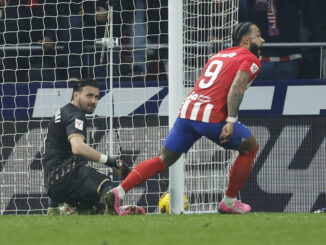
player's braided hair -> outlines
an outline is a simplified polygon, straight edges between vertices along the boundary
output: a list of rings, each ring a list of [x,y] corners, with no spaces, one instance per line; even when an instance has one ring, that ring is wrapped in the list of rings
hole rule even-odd
[[[94,87],[95,88],[99,88],[98,82],[97,81],[93,79],[86,78],[75,82],[74,89],[73,87],[73,92],[78,91],[80,92],[81,91],[83,87],[88,86]]]
[[[245,35],[249,34],[251,30],[250,27],[250,26],[254,24],[253,22],[240,22],[238,25],[237,24],[233,30],[232,37],[232,46],[234,47],[239,46],[240,42],[241,42],[241,38]]]

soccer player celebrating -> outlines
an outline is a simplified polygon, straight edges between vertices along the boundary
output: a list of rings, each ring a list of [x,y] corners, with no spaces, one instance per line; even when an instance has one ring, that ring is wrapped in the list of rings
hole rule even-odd
[[[49,122],[47,135],[45,141],[45,150],[43,159],[43,163],[45,172],[45,185],[49,196],[52,202],[49,208],[54,208],[61,203],[67,203],[69,206],[76,207],[77,211],[86,212],[96,209],[100,211],[104,211],[106,206],[105,199],[101,197],[113,187],[111,180],[105,175],[86,165],[90,161],[102,163],[106,165],[121,170],[125,176],[129,173],[128,168],[121,160],[102,154],[85,143],[86,141],[86,119],[85,114],[92,114],[97,106],[99,99],[99,89],[97,81],[89,79],[85,79],[77,82],[74,88],[71,102],[60,109]],[[121,214],[132,214],[137,213],[141,214],[145,212],[143,208],[135,206],[123,206],[120,211]]]
[[[211,57],[206,64],[202,73],[193,89],[185,99],[179,111],[178,117],[172,129],[164,142],[162,149],[157,157],[139,163],[121,184],[117,187],[112,189],[105,197],[109,208],[119,214],[119,207],[126,193],[135,186],[145,181],[155,174],[164,170],[178,160],[182,153],[186,153],[199,138],[204,136],[226,149],[234,149],[238,151],[239,155],[231,169],[228,186],[223,199],[219,204],[218,209],[220,213],[237,214],[247,213],[251,211],[250,205],[241,203],[236,197],[248,177],[253,165],[255,157],[259,147],[251,131],[236,119],[245,91],[256,77],[262,65],[259,60],[260,50],[264,42],[259,29],[253,22],[241,22],[235,28],[232,35],[233,47],[221,51]]]

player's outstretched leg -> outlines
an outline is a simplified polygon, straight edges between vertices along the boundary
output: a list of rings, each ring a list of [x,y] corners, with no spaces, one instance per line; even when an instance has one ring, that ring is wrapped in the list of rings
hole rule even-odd
[[[144,208],[136,205],[126,205],[122,206],[122,202],[123,200],[119,197],[118,190],[118,189],[122,187],[118,187],[111,190],[104,195],[104,199],[106,204],[106,213],[116,215],[143,215],[146,213]]]
[[[134,187],[145,181],[157,173],[163,171],[167,168],[159,157],[156,157],[151,159],[143,161],[144,162],[139,163],[119,186],[111,190],[106,194],[105,198],[107,206],[107,212],[112,214],[117,213],[115,214],[121,215],[123,211],[120,210],[120,206],[122,205],[122,201],[126,193]]]

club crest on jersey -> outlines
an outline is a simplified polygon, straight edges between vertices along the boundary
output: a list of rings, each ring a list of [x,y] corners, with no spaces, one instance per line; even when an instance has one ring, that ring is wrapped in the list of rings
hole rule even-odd
[[[77,119],[75,119],[75,128],[81,130],[82,132],[83,128],[83,123],[85,123],[81,120]]]
[[[251,73],[254,74],[258,71],[259,67],[258,68],[257,64],[253,63],[252,64],[250,68]]]

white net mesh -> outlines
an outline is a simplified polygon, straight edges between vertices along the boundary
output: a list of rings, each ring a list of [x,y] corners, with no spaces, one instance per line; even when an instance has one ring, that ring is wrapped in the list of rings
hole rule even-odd
[[[167,110],[163,102],[167,94],[167,0],[146,1],[140,0],[126,1],[122,0],[104,1],[56,1],[48,0],[18,1],[0,1],[0,50],[1,54],[0,65],[0,98],[1,102],[0,127],[0,214],[36,213],[45,212],[48,202],[43,181],[43,168],[41,163],[43,142],[48,121],[58,109],[70,101],[73,84],[67,81],[85,77],[96,78],[100,84],[100,102],[93,116],[88,119],[88,143],[103,153],[109,152],[115,155],[119,155],[132,166],[141,161],[154,156],[167,133]],[[148,211],[155,212],[160,192],[166,191],[166,187],[161,189],[157,175],[155,179],[132,191],[126,203],[135,203],[147,207]],[[106,174],[106,169],[97,163],[93,165]],[[110,95],[113,96],[114,107],[110,102]],[[161,182],[167,187],[167,181]],[[108,11],[110,5],[113,12]]]
[[[48,122],[57,109],[69,102],[73,86],[68,80],[84,77],[96,78],[100,84],[100,102],[93,116],[88,118],[88,143],[96,149],[104,153],[112,151],[113,155],[120,155],[131,167],[142,161],[156,156],[168,132],[167,71],[167,0],[97,1],[54,2],[50,1],[19,1],[11,0],[0,7],[0,50],[1,54],[0,97],[1,110],[0,119],[0,214],[44,213],[48,204],[43,179],[43,168],[41,163],[43,143]],[[230,31],[237,19],[237,1],[189,1],[184,1],[185,70],[185,84],[187,88],[193,85],[209,55],[227,45],[230,39]],[[215,209],[214,205],[225,187],[229,167],[234,158],[233,153],[216,150],[216,145],[201,139],[187,156],[186,173],[186,195],[190,198],[190,211],[205,211]],[[146,207],[147,211],[153,213],[158,212],[158,201],[161,194],[168,189],[168,171],[157,175],[150,180],[128,192],[125,204],[136,204]],[[112,8],[112,26],[107,21],[108,3]],[[93,165],[105,174],[107,169],[98,164]],[[113,108],[110,102],[110,93],[113,98]]]
[[[223,49],[231,46],[231,35],[233,28],[238,22],[238,10],[239,0],[219,0],[215,1],[203,0],[188,0],[184,2],[184,65],[186,85],[190,86],[194,84],[194,83],[200,75],[205,64],[211,55]]]

